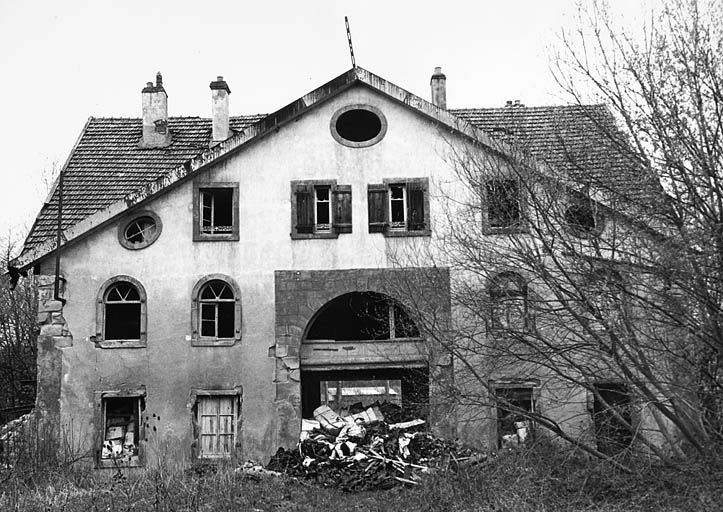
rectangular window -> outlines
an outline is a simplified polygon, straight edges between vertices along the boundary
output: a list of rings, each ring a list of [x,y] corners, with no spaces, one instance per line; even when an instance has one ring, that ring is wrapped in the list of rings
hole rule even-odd
[[[230,458],[234,453],[237,413],[237,397],[233,395],[225,395],[199,396],[197,404],[197,423],[199,430],[199,457],[204,458]]]
[[[325,238],[337,238],[340,233],[352,233],[352,206],[351,185],[337,185],[334,180],[309,180],[307,181],[291,181],[291,188],[292,193],[291,200],[292,209],[291,216],[292,226],[291,235],[293,239]]]
[[[530,420],[524,413],[535,413],[535,406],[533,388],[529,387],[506,387],[495,389],[495,393],[497,413],[497,438],[498,448],[510,447],[525,443],[530,437],[532,433],[532,424]]]
[[[521,222],[520,186],[518,180],[491,180],[486,183],[487,209],[487,219],[488,227],[494,229],[515,229],[519,227]]]
[[[99,467],[136,466],[141,465],[141,441],[143,432],[142,413],[144,406],[143,396],[121,396],[117,393],[112,392],[107,394],[102,393],[95,395],[100,397],[100,423],[102,444],[99,451]]]
[[[318,233],[327,233],[331,232],[331,207],[330,186],[318,186],[314,188],[315,194],[315,222],[314,231]]]
[[[593,407],[593,419],[598,450],[608,455],[614,455],[629,447],[632,443],[633,435],[630,427],[631,423],[631,410],[630,395],[626,385],[618,383],[595,384],[595,395]]]
[[[218,233],[231,233],[233,229],[233,189],[201,189],[202,214],[201,229],[203,233],[215,234]]]
[[[194,241],[227,240],[239,240],[238,211],[238,183],[215,182],[213,183],[194,183]]]
[[[430,236],[428,181],[425,177],[416,179],[392,180],[385,180],[384,184],[377,185],[373,184],[368,185],[368,203],[369,233],[381,232],[388,236]]]
[[[407,230],[406,215],[406,205],[407,201],[406,186],[404,185],[396,184],[389,187],[390,228],[396,230]]]

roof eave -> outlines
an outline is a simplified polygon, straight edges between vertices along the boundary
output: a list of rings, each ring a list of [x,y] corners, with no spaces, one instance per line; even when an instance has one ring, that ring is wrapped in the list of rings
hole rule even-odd
[[[412,109],[456,133],[464,136],[494,152],[517,161],[523,161],[530,165],[547,167],[511,145],[494,139],[468,122],[384,79],[361,67],[351,69],[234,135],[165,173],[153,181],[127,194],[124,198],[97,212],[63,231],[61,235],[63,247],[90,234],[133,207],[182,182],[204,169],[229,157],[245,146],[256,141],[277,130],[305,113],[312,108],[328,100],[357,83],[363,84]],[[17,257],[10,264],[19,269],[27,269],[56,250],[56,241],[49,239],[29,250],[25,250]],[[77,141],[68,158],[69,162],[77,146]],[[87,122],[78,141],[87,127]]]

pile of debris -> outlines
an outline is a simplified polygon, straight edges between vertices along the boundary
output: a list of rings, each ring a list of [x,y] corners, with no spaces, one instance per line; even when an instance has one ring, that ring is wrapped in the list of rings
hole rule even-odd
[[[418,485],[423,474],[455,466],[476,464],[486,459],[484,454],[462,446],[458,443],[438,438],[425,430],[426,421],[418,419],[389,424],[385,419],[402,417],[400,407],[386,402],[368,408],[362,412],[341,417],[324,404],[314,411],[314,420],[302,420],[302,430],[299,442],[295,450],[279,449],[267,465],[267,469],[311,480],[322,486],[333,487],[352,492],[368,490],[386,489],[399,485]]]

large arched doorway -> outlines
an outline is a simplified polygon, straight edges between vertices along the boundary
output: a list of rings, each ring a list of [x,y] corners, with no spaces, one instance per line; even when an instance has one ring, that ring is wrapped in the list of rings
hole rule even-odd
[[[429,406],[429,379],[428,358],[419,328],[403,305],[388,296],[374,292],[355,292],[342,295],[330,301],[317,311],[308,324],[302,340],[300,358],[301,373],[302,417],[310,418],[315,408],[324,403],[341,415],[384,402],[397,406],[402,417],[427,417]]]

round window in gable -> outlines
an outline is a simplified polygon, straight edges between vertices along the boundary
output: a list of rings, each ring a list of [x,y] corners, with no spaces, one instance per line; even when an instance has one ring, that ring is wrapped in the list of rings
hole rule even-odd
[[[387,123],[386,119],[380,110],[369,105],[349,105],[338,110],[333,116],[330,123],[331,134],[337,142],[349,147],[366,147],[378,143],[384,136],[387,129]]]
[[[142,249],[152,244],[159,236],[161,232],[162,226],[160,219],[155,213],[148,211],[137,212],[137,213],[128,220],[119,226],[118,235],[120,244],[127,249],[134,250]]]

